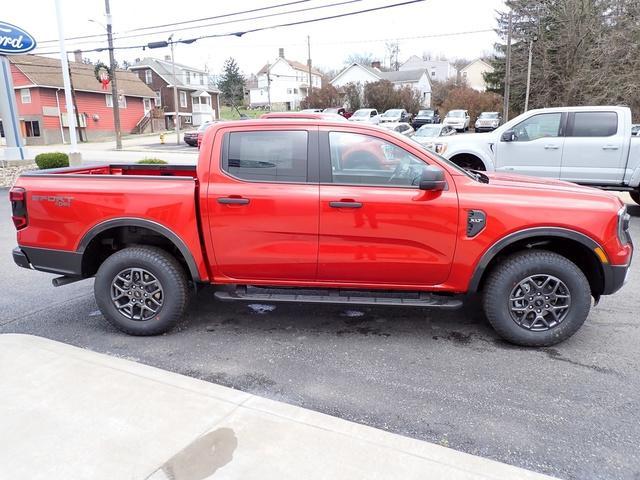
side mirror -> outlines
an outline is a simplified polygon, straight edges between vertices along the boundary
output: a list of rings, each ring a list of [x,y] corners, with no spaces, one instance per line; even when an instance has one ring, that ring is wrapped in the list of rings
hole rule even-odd
[[[516,140],[517,138],[516,134],[515,134],[514,130],[507,130],[502,134],[501,139],[504,142],[511,142]]]
[[[420,190],[431,191],[443,191],[446,187],[446,183],[444,173],[444,171],[437,167],[431,166],[426,166],[423,170],[420,178],[419,187]]]

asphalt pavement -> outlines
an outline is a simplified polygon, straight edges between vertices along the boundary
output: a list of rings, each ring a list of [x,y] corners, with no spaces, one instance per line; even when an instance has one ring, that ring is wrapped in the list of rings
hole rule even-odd
[[[172,333],[150,338],[129,337],[112,328],[97,311],[90,280],[55,289],[50,284],[51,275],[14,267],[10,253],[16,242],[5,191],[0,191],[0,263],[2,295],[0,299],[0,333],[29,333],[198,378],[258,395],[554,476],[572,479],[640,479],[640,353],[640,326],[636,293],[640,285],[640,261],[634,262],[627,285],[616,295],[603,298],[580,331],[573,338],[552,348],[530,349],[511,346],[497,337],[473,302],[463,310],[450,312],[412,308],[373,307],[349,308],[327,305],[260,304],[222,303],[213,299],[212,288],[202,289],[191,303],[184,322]],[[631,206],[633,239],[640,242],[640,206]]]

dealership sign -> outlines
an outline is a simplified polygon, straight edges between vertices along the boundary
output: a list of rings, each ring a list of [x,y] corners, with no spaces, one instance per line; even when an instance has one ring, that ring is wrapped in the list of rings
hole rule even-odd
[[[36,47],[36,41],[30,34],[18,27],[11,24],[0,21],[0,55],[20,54],[28,52],[32,50]]]

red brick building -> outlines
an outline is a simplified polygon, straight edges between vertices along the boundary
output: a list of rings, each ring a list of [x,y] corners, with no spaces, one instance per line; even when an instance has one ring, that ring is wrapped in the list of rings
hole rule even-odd
[[[69,136],[63,79],[60,60],[33,55],[9,56],[22,133],[27,145],[39,145],[60,143],[69,141]],[[84,139],[91,140],[115,136],[113,113],[113,101],[110,84],[106,91],[94,75],[94,65],[75,62],[70,62],[71,74],[80,120],[81,133]],[[134,133],[148,116],[153,104],[154,92],[133,73],[125,70],[117,70],[116,75],[119,97],[121,130],[123,134]]]

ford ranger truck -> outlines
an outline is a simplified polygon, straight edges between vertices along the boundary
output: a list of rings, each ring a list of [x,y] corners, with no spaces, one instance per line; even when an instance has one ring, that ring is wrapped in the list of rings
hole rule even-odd
[[[625,281],[633,251],[629,230],[629,216],[621,200],[609,193],[557,180],[512,175],[468,172],[404,136],[372,126],[348,122],[290,119],[271,119],[216,123],[205,131],[197,166],[155,165],[91,165],[24,173],[9,192],[18,245],[12,255],[19,266],[60,275],[52,280],[56,286],[93,277],[96,302],[105,319],[129,335],[154,335],[169,331],[183,317],[190,294],[201,284],[212,284],[218,300],[411,306],[447,309],[459,307],[470,294],[481,293],[485,315],[501,337],[518,345],[551,346],[575,334],[588,316],[593,299],[616,292]]]

